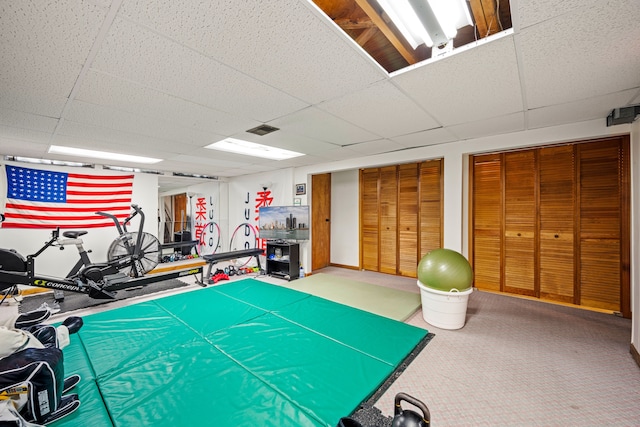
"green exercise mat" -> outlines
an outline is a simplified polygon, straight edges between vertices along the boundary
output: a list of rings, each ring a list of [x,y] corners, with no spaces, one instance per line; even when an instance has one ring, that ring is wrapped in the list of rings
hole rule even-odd
[[[151,426],[210,425],[220,427],[247,425],[282,427],[323,426],[334,427],[341,417],[348,415],[379,388],[401,363],[428,336],[428,331],[387,318],[290,289],[251,279],[238,281],[144,302],[84,317],[84,326],[73,338],[72,344],[65,351],[65,374],[80,373],[83,379],[76,389],[80,396],[81,406],[75,413],[56,423],[56,427],[83,426]]]

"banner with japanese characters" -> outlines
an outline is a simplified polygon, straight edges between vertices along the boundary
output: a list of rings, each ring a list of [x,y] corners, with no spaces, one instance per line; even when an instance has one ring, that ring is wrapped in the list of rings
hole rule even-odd
[[[261,207],[287,205],[292,203],[293,186],[292,169],[287,169],[264,174],[256,178],[255,174],[250,180],[242,177],[235,179],[229,183],[229,251],[256,248],[266,248],[266,240],[260,237],[258,228],[259,222],[259,211]]]

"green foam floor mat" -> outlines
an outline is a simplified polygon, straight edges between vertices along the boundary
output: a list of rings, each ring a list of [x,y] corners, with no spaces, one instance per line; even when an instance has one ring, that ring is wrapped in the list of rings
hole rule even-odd
[[[76,390],[80,395],[81,405],[77,412],[55,423],[56,427],[83,426],[133,426],[214,425],[218,427],[249,425],[281,427],[322,426],[334,427],[341,417],[349,415],[387,380],[398,366],[428,335],[428,331],[387,318],[290,289],[250,279],[233,282],[162,298],[83,317],[84,325],[65,352],[65,374],[79,373],[83,378]]]

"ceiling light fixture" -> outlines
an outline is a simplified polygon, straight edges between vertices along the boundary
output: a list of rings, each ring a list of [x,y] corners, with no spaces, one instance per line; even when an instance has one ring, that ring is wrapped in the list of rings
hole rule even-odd
[[[204,148],[236,153],[239,154],[275,160],[283,160],[301,156],[305,154],[269,146],[255,143],[233,138],[227,138],[223,140],[209,145]]]
[[[458,28],[473,24],[466,0],[377,0],[382,8],[414,49],[419,45],[424,43],[429,47],[445,44],[456,36]]]
[[[146,163],[148,164],[161,162],[162,159],[116,153],[106,152],[76,148],[52,145],[49,149],[47,153],[54,154],[67,155],[81,157],[86,157],[129,162],[136,163]]]
[[[94,164],[86,163],[73,162],[54,160],[34,158],[17,156],[12,156],[8,155],[3,157],[7,161],[11,161],[28,163],[39,164],[74,167],[94,168],[96,166]]]

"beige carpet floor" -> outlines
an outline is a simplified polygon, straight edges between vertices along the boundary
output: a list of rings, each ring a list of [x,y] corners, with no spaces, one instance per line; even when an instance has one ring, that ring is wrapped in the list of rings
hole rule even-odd
[[[357,281],[342,277],[321,273],[318,273],[290,282],[278,281],[278,285],[283,286],[346,305],[399,321],[405,321],[421,307],[420,295],[415,293]]]

